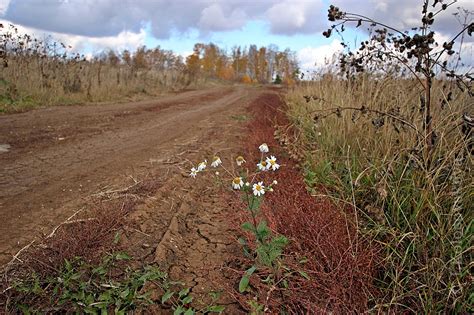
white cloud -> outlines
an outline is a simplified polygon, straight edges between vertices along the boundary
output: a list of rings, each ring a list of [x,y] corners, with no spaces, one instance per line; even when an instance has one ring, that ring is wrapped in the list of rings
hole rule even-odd
[[[222,7],[218,4],[214,4],[202,10],[200,19],[198,25],[201,29],[206,30],[229,30],[236,29],[240,28],[245,25],[247,17],[246,13],[242,10],[238,8],[232,11],[230,15],[226,16],[224,11]]]
[[[123,31],[115,36],[95,37],[68,34],[62,33],[50,32],[46,32],[32,28],[19,25],[15,25],[18,31],[18,34],[28,34],[40,39],[50,36],[55,40],[63,43],[71,47],[70,50],[73,52],[85,53],[91,54],[109,49],[118,50],[122,50],[127,49],[132,51],[145,44],[146,32],[142,27],[139,32]],[[0,23],[2,23],[6,26],[11,22],[0,19]]]
[[[113,36],[124,30],[138,32],[144,23],[149,23],[154,36],[158,38],[169,38],[172,34],[179,33],[183,34],[192,30],[197,30],[203,33],[215,31],[225,31],[239,29],[248,22],[257,20],[267,22],[273,33],[291,35],[299,33],[318,33],[323,29],[325,12],[322,0],[217,0],[139,0],[129,1],[105,0],[72,0],[64,1],[12,0],[4,18],[16,23],[48,31],[88,36]]]
[[[44,0],[0,0],[0,16],[15,23],[47,31],[96,37],[107,36],[114,36],[125,30],[138,34],[144,23],[150,25],[154,36],[158,38],[168,38],[175,33],[182,34],[195,30],[203,33],[225,31],[238,29],[250,21],[262,21],[268,23],[272,33],[287,35],[320,33],[327,25],[327,1],[323,0],[158,0]],[[330,2],[348,11],[365,15],[403,29],[420,24],[421,0],[331,0]],[[441,32],[452,34],[460,25],[452,15],[458,5],[474,11],[474,0],[460,0],[445,12],[437,16],[435,22]]]
[[[323,5],[322,1],[287,0],[285,0],[270,7],[266,12],[266,17],[271,27],[272,33],[292,35],[298,33],[313,33],[322,29],[323,27],[322,19]]]
[[[309,46],[302,49],[297,52],[297,57],[300,62],[300,66],[302,70],[315,70],[325,66],[326,64],[331,62],[335,54],[343,50],[339,40],[333,40],[330,44],[317,47],[313,47]]]
[[[4,16],[9,6],[10,2],[10,0],[0,0],[0,16]]]
[[[367,1],[353,0],[333,0],[330,2],[339,7],[342,11],[360,14],[372,18],[377,21],[382,22],[387,25],[400,29],[402,31],[415,27],[421,26],[422,15],[421,14],[423,1],[405,0],[371,0]],[[470,0],[459,0],[453,5],[449,6],[447,10],[442,12],[436,16],[432,28],[436,31],[451,35],[455,34],[461,28],[459,21],[452,15],[458,11],[458,6],[472,12],[474,9],[474,1]],[[440,3],[434,8],[430,4],[428,10],[434,12],[438,11],[441,7]],[[452,2],[450,1],[443,1],[446,3]],[[365,29],[363,26],[359,29]]]
[[[72,46],[74,50],[82,51],[88,48],[92,49],[92,51],[100,51],[106,49],[122,50],[126,49],[130,50],[134,50],[138,47],[143,46],[145,43],[146,32],[143,28],[137,33],[126,31],[121,31],[117,36],[97,37],[89,37],[74,35],[60,34],[56,35],[62,40]]]

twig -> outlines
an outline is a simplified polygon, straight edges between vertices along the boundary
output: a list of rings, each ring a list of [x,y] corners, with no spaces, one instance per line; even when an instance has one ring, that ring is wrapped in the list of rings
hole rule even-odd
[[[127,191],[141,183],[141,181],[136,181],[132,176],[132,181],[133,179],[135,183],[127,187],[120,189],[103,191],[95,194],[90,195],[93,196],[98,196],[102,197],[102,196],[114,194],[118,193],[122,193],[127,192]]]
[[[6,266],[8,266],[12,264],[15,260],[17,260],[21,262],[24,262],[17,257],[22,253],[22,252],[30,247],[35,241],[36,240],[33,240],[27,245],[22,248],[14,255],[12,259]]]
[[[45,238],[47,239],[51,238],[55,233],[62,225],[66,224],[74,217],[79,213],[83,211],[85,208],[86,207],[82,207],[82,208],[78,210],[67,219],[54,228],[53,231]]]

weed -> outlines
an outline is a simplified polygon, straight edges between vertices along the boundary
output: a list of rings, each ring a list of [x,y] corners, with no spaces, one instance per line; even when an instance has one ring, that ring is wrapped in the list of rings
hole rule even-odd
[[[284,249],[288,243],[288,239],[282,235],[275,235],[268,226],[267,222],[260,213],[260,209],[266,193],[270,193],[274,191],[273,187],[278,184],[276,180],[267,185],[258,178],[264,173],[273,171],[277,171],[280,167],[275,156],[266,156],[269,151],[268,145],[264,143],[259,146],[260,153],[260,158],[253,171],[245,167],[246,161],[244,157],[238,156],[235,160],[237,167],[237,171],[230,171],[223,164],[220,158],[216,156],[212,158],[211,167],[223,169],[225,173],[221,175],[219,172],[215,172],[219,183],[231,188],[240,194],[241,199],[246,208],[250,221],[242,223],[241,227],[242,231],[252,237],[244,238],[239,238],[239,242],[242,246],[245,255],[253,260],[253,265],[245,271],[240,280],[239,285],[239,292],[244,293],[250,290],[250,278],[256,272],[258,268],[270,268],[273,276],[269,276],[267,282],[276,278],[278,283],[281,257]],[[194,178],[207,168],[207,159],[195,166],[191,168],[190,176]],[[230,182],[230,184],[224,184]]]
[[[105,313],[112,311],[117,314],[122,314],[128,311],[152,304],[149,294],[142,290],[149,281],[166,281],[166,274],[154,267],[149,266],[138,270],[133,270],[122,263],[132,259],[126,253],[118,252],[104,257],[100,264],[94,266],[87,263],[78,257],[72,260],[66,260],[61,268],[56,274],[44,278],[33,272],[25,278],[15,281],[12,287],[14,295],[7,308],[11,310],[20,310],[26,313],[35,313],[49,310],[87,313],[88,314]]]
[[[124,314],[134,310],[146,309],[146,307],[157,303],[152,297],[153,288],[163,292],[160,302],[167,307],[171,307],[176,315],[181,314],[191,315],[196,312],[205,313],[221,313],[225,307],[213,304],[219,299],[219,294],[211,293],[212,302],[196,311],[191,305],[193,301],[189,288],[183,287],[183,283],[170,281],[167,274],[154,266],[147,266],[134,270],[127,262],[133,258],[123,252],[118,252],[104,256],[100,264],[94,265],[89,264],[79,257],[72,260],[66,260],[57,274],[52,274],[45,277],[33,272],[20,279],[13,282],[9,293],[12,297],[6,307],[10,311],[20,310],[24,313],[41,313],[46,311],[63,312],[73,312],[89,314],[106,314],[110,312],[117,314]]]
[[[435,48],[431,28],[433,13],[423,1],[422,26],[414,33],[401,33],[386,26],[374,30],[370,40],[364,43],[359,53],[346,53],[340,64],[343,73],[325,73],[321,78],[296,89],[287,96],[288,116],[299,137],[292,137],[293,145],[306,149],[303,160],[306,181],[313,194],[338,200],[344,205],[350,205],[354,214],[352,221],[361,236],[379,244],[383,258],[378,265],[378,275],[374,281],[379,293],[370,296],[371,310],[380,312],[447,313],[471,313],[470,291],[472,287],[469,274],[470,250],[469,240],[472,235],[473,182],[472,173],[472,127],[461,127],[470,124],[472,99],[469,77],[447,70],[449,63],[440,62],[442,55],[451,55],[452,47]],[[344,12],[332,6],[329,11],[330,20],[341,22],[325,33],[338,32],[344,23],[370,23],[373,27],[381,25],[369,18]],[[403,74],[395,65],[401,61],[396,58],[402,58],[402,64],[413,71]],[[434,1],[433,9],[442,11],[441,2]],[[472,23],[462,26],[461,32],[472,30]],[[376,57],[378,52],[383,56],[379,61]]]

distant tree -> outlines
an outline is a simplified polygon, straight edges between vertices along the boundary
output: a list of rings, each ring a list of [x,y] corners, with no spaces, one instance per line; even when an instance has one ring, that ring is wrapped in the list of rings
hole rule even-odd
[[[122,53],[122,59],[125,64],[129,66],[132,64],[132,60],[130,51],[128,50],[124,50]]]
[[[282,82],[282,80],[279,74],[277,74],[274,81],[272,82],[275,84],[281,84]]]
[[[116,66],[120,63],[120,59],[118,55],[113,50],[109,50],[107,53],[107,63],[113,66]]]

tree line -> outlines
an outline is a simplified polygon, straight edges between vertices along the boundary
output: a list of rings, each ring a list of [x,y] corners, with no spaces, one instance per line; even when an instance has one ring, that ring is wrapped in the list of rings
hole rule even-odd
[[[247,47],[237,46],[228,51],[212,43],[198,43],[194,45],[193,52],[187,56],[182,56],[172,51],[160,47],[150,48],[142,46],[133,51],[127,50],[108,50],[88,56],[73,52],[71,47],[48,36],[40,39],[28,34],[21,33],[15,25],[0,25],[0,111],[19,103],[39,103],[48,104],[111,100],[136,94],[157,94],[164,90],[177,90],[190,86],[198,86],[210,80],[263,84],[272,83],[293,84],[298,78],[299,70],[295,52],[288,49],[281,51],[277,46],[259,47],[252,45]]]

